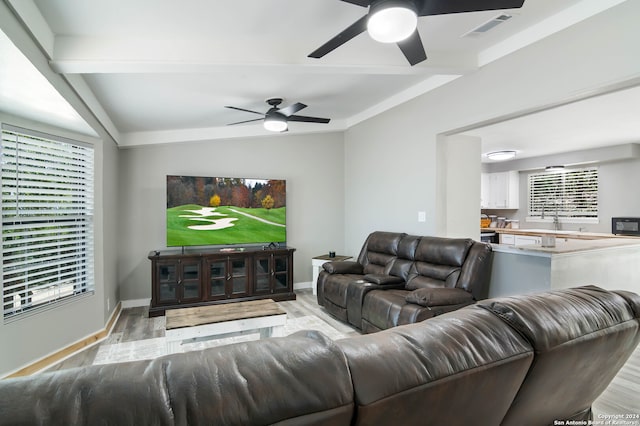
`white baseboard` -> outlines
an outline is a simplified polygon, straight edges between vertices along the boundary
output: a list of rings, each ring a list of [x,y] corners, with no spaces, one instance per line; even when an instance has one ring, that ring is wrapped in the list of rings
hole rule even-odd
[[[137,307],[147,306],[151,303],[149,298],[144,298],[146,299],[136,299],[124,300],[120,303],[122,303],[122,309]]]
[[[305,289],[309,289],[313,288],[312,282],[310,281],[308,282],[304,282],[294,283],[294,287],[293,285],[294,290]]]

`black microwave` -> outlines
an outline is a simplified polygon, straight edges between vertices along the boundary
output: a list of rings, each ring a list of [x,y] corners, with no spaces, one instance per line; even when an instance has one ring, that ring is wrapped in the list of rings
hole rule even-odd
[[[621,235],[640,236],[640,217],[613,217],[612,220],[612,234]]]

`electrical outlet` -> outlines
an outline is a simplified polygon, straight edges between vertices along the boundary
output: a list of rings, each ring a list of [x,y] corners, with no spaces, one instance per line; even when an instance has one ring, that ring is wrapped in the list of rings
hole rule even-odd
[[[418,214],[418,222],[426,222],[426,212],[424,211],[419,211]]]

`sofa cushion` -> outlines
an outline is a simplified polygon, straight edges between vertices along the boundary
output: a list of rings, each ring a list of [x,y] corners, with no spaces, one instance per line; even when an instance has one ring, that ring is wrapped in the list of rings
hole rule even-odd
[[[452,288],[456,286],[461,269],[460,267],[434,264],[416,261],[412,266],[408,275],[406,289],[413,290],[421,288]]]
[[[462,266],[467,258],[468,253],[474,242],[470,239],[458,239],[430,237],[422,237],[416,248],[415,256],[415,260],[408,274],[407,281],[407,289],[412,290],[423,288],[449,288],[456,287]]]
[[[398,247],[402,238],[407,235],[402,233],[378,232],[373,232],[367,239],[358,258],[358,262],[363,265],[365,274],[371,273],[376,274],[388,274],[398,253]]]
[[[426,237],[422,237],[416,249],[415,260],[433,264],[444,265],[459,267],[463,264],[474,241],[470,239],[440,238],[436,237]]]
[[[427,307],[443,305],[454,305],[472,302],[473,298],[471,294],[461,289],[453,288],[441,288],[437,289],[429,288],[422,288],[410,292],[405,299],[408,303],[412,303]]]
[[[370,251],[367,255],[368,263],[364,265],[363,272],[366,274],[372,273],[373,274],[387,274],[392,266],[393,262],[396,258],[396,256],[392,254],[375,252]]]
[[[387,329],[395,326],[419,322],[433,317],[434,313],[430,308],[421,306],[416,304],[410,304],[406,303],[407,290],[389,289],[383,290],[373,290],[365,295],[362,309],[362,321],[374,326],[363,331],[367,332]]]

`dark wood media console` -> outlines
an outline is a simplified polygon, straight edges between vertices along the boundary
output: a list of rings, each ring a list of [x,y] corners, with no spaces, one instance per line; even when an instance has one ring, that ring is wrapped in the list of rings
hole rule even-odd
[[[286,300],[293,300],[297,297],[293,291],[293,256],[294,248],[274,248],[248,247],[239,249],[167,250],[150,252],[148,257],[152,263],[152,296],[149,311],[149,317],[164,315],[166,309],[208,305],[261,299]]]

